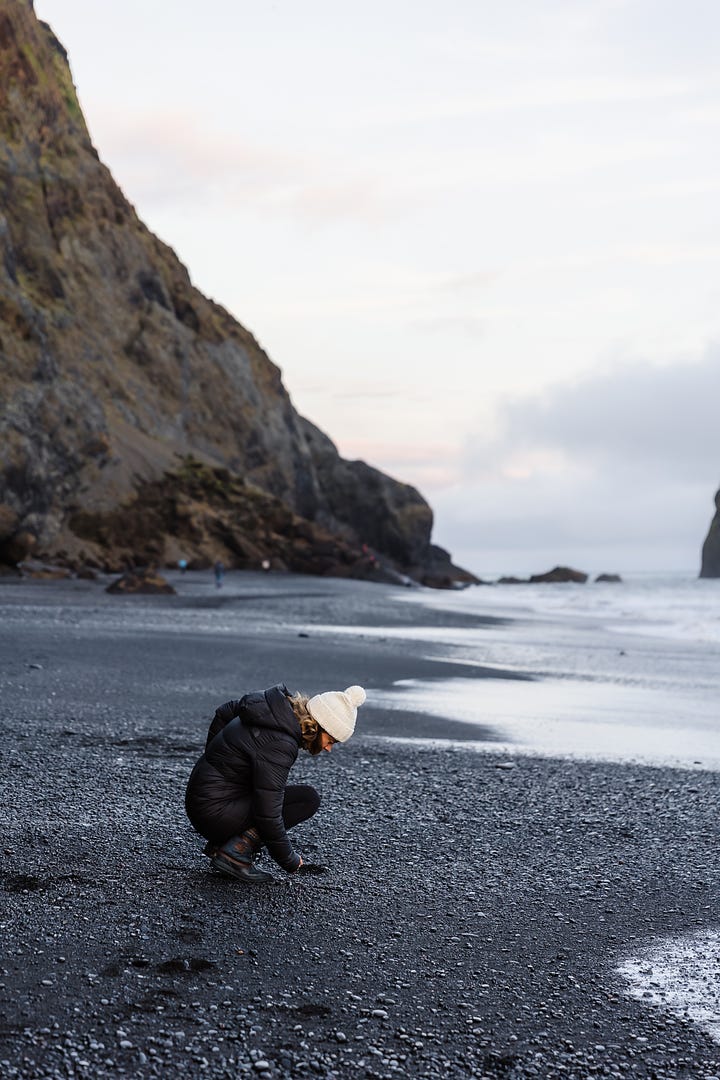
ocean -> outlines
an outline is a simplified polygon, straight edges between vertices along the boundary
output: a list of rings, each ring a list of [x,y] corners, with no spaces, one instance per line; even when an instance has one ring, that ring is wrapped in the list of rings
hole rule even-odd
[[[404,602],[513,620],[503,625],[440,632],[456,658],[531,677],[529,681],[450,679],[424,683],[399,681],[385,699],[387,707],[411,707],[494,728],[498,741],[477,740],[478,749],[496,749],[507,755],[517,751],[594,759],[673,765],[682,768],[720,770],[720,580],[699,580],[695,575],[627,575],[619,585],[602,583],[482,587],[451,594],[410,594]],[[663,1014],[667,1023],[691,1021],[720,1043],[720,929],[714,926],[667,937],[649,937],[621,958],[615,970],[627,994]],[[439,632],[415,632],[428,647]]]
[[[398,601],[467,615],[490,616],[504,621],[469,627],[353,627],[348,632],[410,638],[430,655],[440,646],[446,659],[497,670],[498,678],[481,681],[459,677],[422,682],[399,679],[390,690],[379,690],[374,701],[387,708],[409,708],[492,730],[478,738],[478,748],[652,764],[669,764],[687,768],[720,769],[718,706],[720,699],[720,580],[700,580],[690,574],[628,575],[619,585],[602,583],[476,587],[456,592],[407,591]]]
[[[720,769],[718,706],[720,695],[720,580],[701,580],[690,574],[626,575],[621,584],[482,586],[453,591],[378,587],[293,577],[271,579],[292,597],[305,597],[309,624],[293,616],[282,624],[301,633],[311,625],[313,637],[347,635],[404,642],[413,654],[433,658],[437,671],[448,670],[448,678],[409,679],[400,668],[393,684],[366,688],[375,708],[408,710],[468,724],[465,746],[507,754],[524,753],[676,766],[688,769]],[[246,622],[246,602],[260,603],[269,583],[260,576],[229,574],[221,594],[199,574],[175,582],[193,603],[177,612],[160,604],[117,604],[92,582],[72,582],[59,601],[51,584],[36,582],[30,592],[7,586],[4,622],[22,624],[27,616],[58,631],[95,630],[102,635],[147,631],[161,634],[232,635]],[[349,592],[331,625],[321,625],[315,616],[332,592]],[[271,638],[278,626],[272,608],[260,622],[254,609],[256,633]],[[473,678],[473,668],[481,668],[490,678]],[[381,612],[396,611],[385,622]]]

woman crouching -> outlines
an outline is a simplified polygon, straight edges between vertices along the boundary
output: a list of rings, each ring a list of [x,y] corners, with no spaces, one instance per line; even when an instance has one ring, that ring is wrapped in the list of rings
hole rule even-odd
[[[320,795],[311,785],[287,785],[287,778],[301,748],[314,756],[348,740],[354,732],[358,708],[367,698],[363,687],[353,685],[343,692],[333,691],[309,697],[292,693],[282,684],[248,695],[218,707],[209,729],[204,753],[193,770],[186,790],[186,812],[195,830],[208,840],[205,850],[215,868],[244,882],[255,883],[273,881],[272,875],[258,869],[253,862],[263,844],[272,858],[286,871],[294,874],[304,863],[292,845],[286,831],[314,815],[320,804]]]

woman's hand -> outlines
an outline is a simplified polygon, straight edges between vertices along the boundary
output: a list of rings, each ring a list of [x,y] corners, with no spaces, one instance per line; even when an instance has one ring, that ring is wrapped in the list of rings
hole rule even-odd
[[[321,864],[303,862],[299,866],[296,872],[302,876],[324,874],[328,872],[328,867]]]

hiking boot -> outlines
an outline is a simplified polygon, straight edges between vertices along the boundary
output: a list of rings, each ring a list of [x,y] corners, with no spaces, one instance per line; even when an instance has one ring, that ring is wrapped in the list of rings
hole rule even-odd
[[[212,860],[222,849],[233,858],[243,860],[248,859],[252,861],[259,857],[261,844],[260,836],[255,827],[250,826],[241,834],[233,836],[224,842],[218,843],[208,839],[202,853]]]
[[[235,879],[251,884],[271,883],[276,880],[271,874],[259,869],[251,862],[242,862],[231,858],[221,850],[211,861],[213,867],[222,873]]]
[[[220,845],[216,842],[208,840],[205,845],[202,852],[203,855],[211,859],[215,857],[220,849]],[[254,861],[257,861],[262,858],[262,849],[257,849],[254,856]]]
[[[272,875],[257,868],[254,864],[254,858],[260,846],[260,836],[254,828],[249,828],[242,835],[232,837],[221,846],[211,858],[212,865],[218,870],[239,880],[251,883],[271,882],[275,880]]]

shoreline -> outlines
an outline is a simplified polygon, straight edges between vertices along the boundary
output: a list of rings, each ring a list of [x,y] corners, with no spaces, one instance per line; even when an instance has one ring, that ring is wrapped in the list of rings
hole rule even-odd
[[[4,960],[0,984],[0,1065],[8,1078],[150,1076],[385,1077],[552,1077],[623,1076],[708,1079],[720,1071],[720,1047],[701,1028],[677,1015],[632,998],[616,967],[661,936],[716,930],[720,894],[714,774],[669,768],[515,755],[506,761],[455,742],[443,747],[389,741],[407,728],[420,735],[418,717],[362,707],[357,736],[326,762],[302,758],[292,778],[315,784],[324,794],[320,813],[297,831],[297,848],[331,868],[325,877],[293,879],[278,872],[278,885],[253,891],[210,872],[181,808],[184,785],[202,743],[206,718],[220,700],[281,680],[310,689],[349,685],[389,686],[400,671],[422,679],[461,663],[417,655],[405,640],[312,638],[312,626],[368,614],[418,624],[419,613],[395,612],[387,587],[299,580],[276,590],[265,580],[243,582],[259,598],[242,600],[250,623],[242,632],[162,633],[176,598],[113,598],[89,588],[80,595],[62,587],[0,590],[0,674],[2,697],[5,856],[2,867]],[[446,721],[425,717],[426,732],[449,732]],[[294,620],[303,621],[311,637],[299,637]],[[191,607],[204,627],[202,605]],[[504,634],[505,621],[487,632]]]

